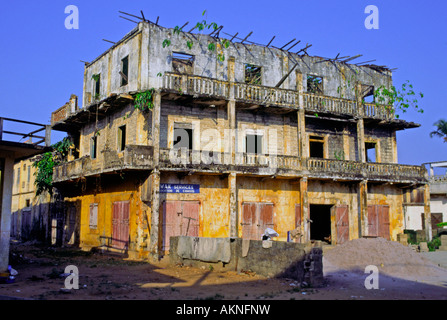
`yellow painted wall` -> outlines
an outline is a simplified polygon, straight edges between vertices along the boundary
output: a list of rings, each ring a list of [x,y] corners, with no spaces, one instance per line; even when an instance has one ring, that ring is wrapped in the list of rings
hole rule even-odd
[[[166,200],[179,200],[190,201],[195,200],[200,202],[199,223],[199,236],[204,237],[229,237],[229,201],[230,193],[228,187],[228,178],[216,175],[193,175],[180,178],[175,174],[166,173],[161,176],[161,183],[182,184],[200,184],[200,193],[192,194],[178,194],[170,193],[160,194],[160,205]],[[162,216],[161,210],[159,215]]]
[[[248,177],[237,176],[238,220],[238,225],[239,237],[242,237],[242,204],[245,202],[260,202],[273,203],[274,207],[274,230],[280,235],[274,240],[287,241],[287,231],[295,229],[295,205],[300,203],[299,183],[295,180],[277,179],[267,179],[262,182],[262,178]]]

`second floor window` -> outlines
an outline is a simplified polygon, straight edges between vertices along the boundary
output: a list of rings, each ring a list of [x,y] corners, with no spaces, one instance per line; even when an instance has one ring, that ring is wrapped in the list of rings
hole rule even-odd
[[[121,69],[120,73],[121,77],[121,86],[127,85],[128,84],[129,66],[129,56],[127,56],[121,60]]]
[[[96,159],[97,157],[97,136],[95,136],[91,138],[90,149],[90,156],[92,159]]]
[[[100,93],[100,85],[101,79],[100,74],[96,74],[94,77],[93,90],[93,94],[95,98],[99,97]]]
[[[259,134],[247,134],[246,137],[246,153],[257,154],[262,154],[263,152],[263,147],[262,149],[263,141],[263,135]]]
[[[245,64],[245,83],[250,84],[261,85],[262,83],[262,67],[250,64]]]
[[[193,130],[190,124],[175,124],[174,128],[173,147],[176,148],[186,148],[190,150],[194,149],[193,148]]]
[[[374,142],[367,142],[365,143],[366,161],[369,162],[377,162],[377,158],[376,149],[377,144]]]
[[[307,78],[307,92],[315,94],[321,94],[321,96],[324,92],[323,87],[323,78],[319,76],[312,75],[308,75]]]
[[[126,127],[125,125],[118,127],[118,152],[124,151],[126,144]]]
[[[193,74],[193,72],[194,56],[182,53],[173,52],[172,55],[172,66],[173,72],[183,74]]]
[[[314,158],[324,158],[324,138],[320,136],[315,136],[311,135],[310,137],[309,135],[309,157]]]

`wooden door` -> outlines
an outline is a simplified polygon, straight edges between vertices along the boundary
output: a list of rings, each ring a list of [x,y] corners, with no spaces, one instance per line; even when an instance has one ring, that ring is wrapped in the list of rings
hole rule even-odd
[[[257,223],[256,214],[256,204],[254,203],[243,203],[242,206],[242,238],[245,239],[255,239],[256,237],[256,227]]]
[[[266,228],[274,228],[273,217],[273,204],[269,203],[262,203],[248,202],[242,204],[242,238],[246,239],[255,240],[261,240]]]
[[[390,239],[390,233],[389,210],[389,206],[385,205],[368,205],[368,236],[376,237],[380,237],[384,238],[388,240]]]
[[[162,220],[162,251],[168,251],[170,247],[170,237],[175,236],[199,236],[199,219],[200,201],[164,201],[162,207],[163,211]]]
[[[381,237],[385,239],[390,240],[390,231],[389,210],[389,206],[385,205],[378,206],[379,208],[379,215],[378,213],[379,221],[379,237]]]
[[[124,250],[128,249],[129,239],[129,223],[130,205],[129,201],[121,201],[113,203],[112,214],[112,247],[117,249]]]
[[[336,244],[341,244],[345,242],[349,241],[349,209],[348,205],[337,205],[335,208],[335,212],[336,232]]]

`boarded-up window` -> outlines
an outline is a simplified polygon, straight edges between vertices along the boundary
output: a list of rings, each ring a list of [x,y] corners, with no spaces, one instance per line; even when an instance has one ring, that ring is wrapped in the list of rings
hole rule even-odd
[[[90,205],[90,212],[89,225],[90,229],[97,229],[98,213],[98,205],[97,203],[93,203],[91,204]]]
[[[246,239],[255,240],[261,240],[264,233],[267,228],[274,228],[273,217],[273,204],[269,203],[251,202],[245,202],[242,206],[242,238]]]

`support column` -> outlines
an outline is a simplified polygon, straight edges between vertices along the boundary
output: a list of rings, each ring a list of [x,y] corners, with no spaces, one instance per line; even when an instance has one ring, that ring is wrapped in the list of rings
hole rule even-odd
[[[363,118],[364,114],[363,101],[362,90],[362,86],[359,82],[358,84],[357,82],[355,92],[358,114],[359,118],[357,121],[357,133],[358,155],[358,161],[362,162],[366,162],[365,144],[364,131],[364,122]]]
[[[309,149],[308,140],[306,136],[305,121],[305,113],[304,109],[300,109],[297,113],[298,121],[298,144],[299,156],[303,159],[307,159],[309,156]]]
[[[161,110],[161,95],[159,91],[155,91],[153,100],[152,119],[152,135],[153,157],[153,164],[156,169],[159,165],[160,147],[160,132]]]
[[[358,154],[358,161],[362,162],[366,162],[365,140],[364,135],[364,120],[360,118],[357,122],[357,134]]]
[[[367,194],[367,182],[368,181],[364,180],[359,183],[359,224],[358,229],[359,238],[363,237],[368,235],[368,215]]]
[[[308,196],[308,178],[303,176],[300,180],[300,203],[302,215],[302,226],[303,242],[309,242],[310,240],[310,222]]]
[[[160,223],[160,200],[159,196],[160,180],[159,162],[160,154],[160,130],[161,108],[161,96],[159,91],[155,91],[154,94],[152,114],[152,135],[153,157],[153,164],[154,168],[149,178],[151,181],[151,212],[150,241],[149,254],[151,258],[158,259],[159,255],[159,250],[161,246],[160,241],[163,235],[160,234],[159,221]]]
[[[160,200],[159,196],[160,180],[160,174],[158,169],[154,169],[149,178],[151,181],[151,214],[150,239],[149,256],[154,259],[158,259],[159,255],[159,250],[161,246],[160,240],[161,240],[163,235],[159,233],[160,229],[159,223],[160,221]]]
[[[237,173],[233,172],[228,175],[228,185],[230,194],[229,213],[230,222],[229,231],[229,236],[232,237],[238,237],[238,208],[237,195],[236,174]]]
[[[12,197],[13,177],[13,173],[14,157],[7,157],[2,161],[0,160],[3,164],[0,168],[0,189],[1,193],[0,222],[0,272],[4,272],[8,270],[7,269],[9,262],[10,233],[11,223],[11,207]]]
[[[296,89],[298,92],[298,106],[297,119],[298,123],[297,127],[298,147],[298,155],[302,158],[308,158],[309,154],[308,141],[306,138],[305,121],[305,110],[303,94],[304,90],[303,85],[303,75],[298,69],[296,72]]]
[[[425,184],[424,189],[424,213],[425,227],[426,241],[431,241],[432,239],[431,215],[430,204],[430,197],[429,184]]]
[[[229,128],[229,135],[224,136],[230,141],[224,141],[224,144],[228,145],[228,150],[224,150],[230,154],[229,160],[230,164],[235,165],[236,141],[236,103],[234,97],[234,92],[235,70],[235,57],[231,56],[228,61],[228,72],[229,90],[229,94],[227,104],[227,113]]]

